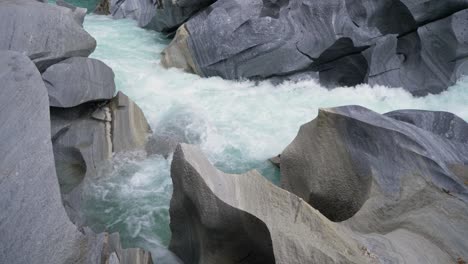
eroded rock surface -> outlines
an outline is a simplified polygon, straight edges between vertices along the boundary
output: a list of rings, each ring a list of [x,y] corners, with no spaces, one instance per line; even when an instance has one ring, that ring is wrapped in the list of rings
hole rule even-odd
[[[343,86],[351,86],[362,83],[376,84],[404,88],[415,95],[424,95],[428,93],[439,93],[455,82],[462,75],[468,72],[466,54],[468,49],[467,36],[464,30],[468,25],[468,1],[447,1],[442,4],[440,1],[382,0],[375,1],[361,0],[337,0],[327,1],[293,0],[275,1],[265,0],[222,0],[216,2],[193,17],[184,24],[186,30],[178,32],[184,37],[175,37],[186,41],[174,41],[164,52],[166,57],[180,59],[174,60],[166,60],[166,66],[182,67],[194,63],[193,72],[203,76],[220,76],[227,79],[239,79],[243,78],[260,79],[294,76],[298,74],[312,78],[318,77],[321,83],[328,87]]]
[[[50,106],[57,107],[67,108],[76,106],[86,102],[110,99],[114,96],[115,92],[114,74],[111,68],[99,60],[79,57],[74,57],[51,66],[44,72],[42,76],[49,93]]]
[[[83,104],[72,108],[51,108],[52,138],[58,177],[60,181],[65,207],[73,222],[79,225],[83,225],[83,217],[81,213],[82,191],[82,185],[84,177],[96,177],[101,169],[105,168],[106,164],[112,157],[113,153],[128,151],[143,150],[151,130],[140,108],[124,94],[120,92],[111,100]]]
[[[282,186],[301,197],[331,220],[344,222],[380,261],[390,260],[394,263],[443,263],[455,262],[458,257],[466,257],[468,246],[466,242],[468,223],[468,187],[465,183],[468,176],[468,144],[459,140],[459,135],[467,135],[466,123],[450,113],[419,111],[398,111],[386,114],[391,117],[381,115],[359,106],[347,106],[328,109],[321,109],[317,118],[302,126],[297,136],[281,155]]]
[[[255,171],[239,175],[225,174],[213,167],[197,147],[181,143],[175,152],[171,168],[171,175],[174,186],[174,190],[170,208],[172,237],[169,248],[186,263],[198,264],[227,263],[372,263],[373,259],[364,254],[356,241],[351,238],[345,229],[330,221],[298,197],[273,185]]]
[[[81,57],[86,57],[93,52],[96,46],[96,41],[85,31],[77,20],[76,13],[69,8],[46,4],[37,1],[27,0],[5,0],[0,2],[0,46],[0,50],[13,50],[26,54],[36,65],[41,72],[51,65],[65,59],[76,56]]]

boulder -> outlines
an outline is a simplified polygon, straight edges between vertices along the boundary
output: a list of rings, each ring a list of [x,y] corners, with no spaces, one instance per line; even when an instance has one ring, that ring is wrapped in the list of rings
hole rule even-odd
[[[122,92],[118,93],[113,99],[82,104],[72,108],[61,108],[51,107],[52,140],[54,149],[56,167],[65,207],[72,221],[79,226],[83,225],[84,221],[81,209],[83,180],[87,177],[96,177],[104,169],[111,159],[113,153],[138,150],[143,150],[151,131],[141,109]]]
[[[42,77],[48,90],[50,105],[52,107],[58,107],[67,108],[76,106],[86,102],[110,99],[114,96],[115,92],[114,74],[111,68],[99,60],[79,57],[73,57],[51,66],[43,73]]]
[[[343,0],[321,1],[299,0],[282,1],[260,0],[220,0],[198,13],[184,24],[184,30],[179,30],[173,42],[163,51],[163,65],[182,68],[205,77],[218,76],[228,79],[261,79],[282,77],[286,79],[299,74],[303,77],[318,78],[323,85],[332,88],[338,86],[352,86],[362,83],[404,88],[415,95],[425,95],[429,93],[438,93],[455,83],[460,76],[468,71],[468,65],[465,53],[468,48],[467,37],[463,30],[468,24],[468,1],[449,1],[441,5],[437,0],[424,1],[408,0]]]
[[[468,178],[468,143],[459,141],[454,135],[465,135],[467,131],[459,127],[460,121],[454,116],[447,113],[418,111],[404,111],[381,115],[359,106],[346,106],[320,110],[317,118],[301,127],[297,136],[281,155],[281,183],[284,188],[296,194],[333,221],[341,221],[352,230],[365,247],[381,261],[391,260],[395,263],[454,263],[458,257],[466,257],[468,246],[464,238],[468,233],[468,187],[464,183]],[[420,120],[412,124],[412,118]]]
[[[96,14],[103,15],[109,15],[110,13],[110,1],[108,0],[100,0],[100,1],[93,12]]]
[[[109,253],[115,252],[129,257],[119,263],[135,263],[148,264],[149,253],[134,249],[125,250],[120,247],[108,248],[105,244],[106,233],[95,234],[85,227],[81,233],[70,221],[62,205],[59,186],[54,166],[54,155],[52,151],[48,96],[39,72],[31,60],[23,54],[11,51],[0,51],[0,81],[2,85],[0,92],[0,104],[2,108],[0,115],[2,122],[0,130],[0,212],[0,263],[61,264],[87,263],[94,264],[106,263]],[[112,242],[119,246],[118,236]]]
[[[24,0],[5,0],[0,2],[0,43],[0,50],[13,50],[26,54],[36,65],[41,72],[51,65],[70,57],[86,57],[93,52],[96,46],[96,41],[85,31],[77,20],[76,13],[68,8],[52,5],[46,5],[38,1]]]
[[[110,7],[110,12],[114,18],[131,18],[138,21],[138,25],[141,27],[155,30],[161,32],[169,33],[173,32],[182,24],[198,11],[212,4],[216,0],[111,0]]]
[[[85,15],[86,17],[87,9],[85,8],[77,7],[63,0],[56,0],[56,5],[68,8],[72,11],[75,17],[75,20],[81,25],[83,25],[84,19]]]
[[[408,123],[446,138],[452,140],[460,141],[464,143],[468,143],[468,123],[456,115],[452,113],[440,111],[413,110],[409,109],[407,110],[399,110],[386,113],[384,115],[400,121]]]
[[[180,144],[175,152],[171,168],[171,173],[174,189],[170,207],[170,212],[172,237],[169,248],[185,263],[198,264],[227,263],[372,263],[373,259],[365,255],[359,245],[350,235],[346,229],[330,221],[297,196],[275,186],[255,171],[239,175],[226,174],[216,169],[196,146]]]

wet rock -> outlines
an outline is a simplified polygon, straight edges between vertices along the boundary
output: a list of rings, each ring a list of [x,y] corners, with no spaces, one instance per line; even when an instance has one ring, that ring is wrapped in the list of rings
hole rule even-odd
[[[463,256],[468,249],[468,245],[463,242],[468,224],[468,186],[464,185],[466,168],[468,163],[468,144],[457,140],[452,136],[446,136],[444,131],[452,131],[447,125],[447,120],[458,120],[446,113],[414,111],[389,114],[393,118],[381,115],[359,106],[347,106],[328,109],[321,109],[317,118],[302,126],[297,136],[281,155],[281,164],[282,186],[306,200],[311,205],[333,221],[341,221],[355,233],[354,237],[361,241],[371,253],[382,262],[389,259],[396,263],[435,263],[454,262],[457,256]],[[413,125],[409,121],[413,118],[421,119]],[[433,232],[433,226],[437,226],[437,232]]]
[[[0,2],[0,43],[0,50],[12,50],[21,52],[27,55],[36,65],[41,72],[51,65],[67,58],[76,56],[81,57],[86,57],[93,52],[96,46],[96,42],[82,27],[76,20],[76,15],[71,9],[53,5],[46,5],[37,1],[19,0],[6,0]]]
[[[72,221],[78,225],[84,225],[81,209],[83,180],[87,177],[97,177],[110,161],[113,153],[128,151],[143,150],[151,131],[140,108],[124,94],[120,92],[111,101],[103,101],[83,104],[72,108],[51,108],[52,139],[54,148],[55,161],[65,207]]]
[[[98,4],[94,11],[95,14],[104,15],[109,15],[110,13],[110,1],[108,0],[101,0]]]
[[[408,123],[438,135],[446,137],[448,139],[459,141],[464,143],[468,143],[468,123],[461,118],[452,113],[440,111],[409,110],[402,110],[394,111],[384,114],[384,115],[400,121]]]
[[[138,21],[138,25],[141,27],[145,27],[150,23],[155,14],[156,10],[156,0],[110,0],[110,12],[113,17],[117,19],[126,18],[130,18]]]
[[[110,99],[114,96],[115,91],[114,74],[111,68],[99,60],[87,58],[74,57],[51,66],[44,72],[42,76],[49,93],[50,106],[55,107],[73,107],[86,102]]]
[[[212,166],[197,147],[181,144],[175,152],[171,168],[171,175],[174,186],[174,190],[170,209],[172,237],[169,248],[186,263],[343,263],[371,263],[372,259],[365,256],[346,230],[331,222],[297,196],[279,188],[270,183],[257,172],[253,171],[239,175],[232,175],[223,173]]]
[[[220,76],[227,79],[243,79],[287,78],[298,75],[314,78],[318,75],[320,82],[327,87],[348,86],[364,83],[401,87],[418,96],[434,93],[440,93],[468,71],[468,65],[465,54],[468,47],[463,29],[467,27],[468,1],[452,1],[442,4],[435,0],[422,2],[393,0],[389,1],[347,0],[320,1],[298,0],[272,1],[268,0],[240,1],[220,0],[193,16],[176,35],[175,40],[164,51],[163,65],[181,68],[203,76]]]

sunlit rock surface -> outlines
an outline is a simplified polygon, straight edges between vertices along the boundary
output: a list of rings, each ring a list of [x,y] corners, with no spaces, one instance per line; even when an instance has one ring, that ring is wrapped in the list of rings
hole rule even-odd
[[[279,188],[268,181],[256,171],[238,175],[225,174],[213,167],[196,146],[180,144],[175,152],[171,168],[171,176],[175,187],[170,207],[172,239],[169,248],[186,263],[198,264],[227,263],[373,263],[374,259],[365,255],[359,245],[345,229],[330,221],[297,196]]]

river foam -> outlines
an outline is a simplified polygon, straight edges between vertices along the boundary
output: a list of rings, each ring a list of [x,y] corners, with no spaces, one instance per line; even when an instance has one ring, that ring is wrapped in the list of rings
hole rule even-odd
[[[358,104],[381,113],[398,109],[410,108],[451,111],[468,121],[468,80],[463,80],[442,94],[416,98],[399,88],[373,87],[366,85],[328,90],[313,81],[290,83],[274,86],[267,82],[256,83],[248,81],[238,82],[223,80],[219,78],[203,78],[174,69],[165,69],[160,66],[160,53],[169,42],[162,36],[155,32],[138,28],[135,22],[127,19],[116,20],[103,16],[88,15],[85,21],[85,29],[97,39],[98,47],[91,57],[102,60],[115,70],[117,88],[131,97],[143,110],[153,130],[170,127],[167,123],[180,121],[187,139],[191,143],[198,143],[213,163],[224,172],[238,173],[257,168],[264,176],[278,184],[279,172],[266,160],[282,151],[295,136],[300,125],[313,119],[317,114],[318,108],[354,104]],[[172,190],[170,175],[170,160],[157,155],[146,158],[137,153],[129,153],[116,157],[112,169],[96,180],[88,182],[86,186],[86,212],[89,223],[96,231],[120,231],[125,247],[142,247],[152,251],[159,263],[172,263],[176,262],[164,249],[170,241],[169,218],[168,208]]]

